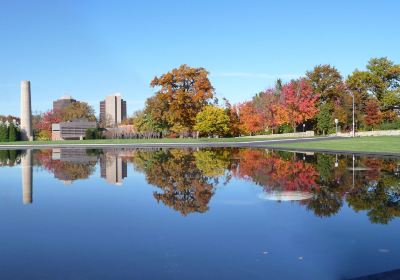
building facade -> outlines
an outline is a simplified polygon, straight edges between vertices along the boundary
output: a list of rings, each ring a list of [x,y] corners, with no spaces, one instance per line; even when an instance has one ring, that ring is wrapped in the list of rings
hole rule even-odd
[[[100,122],[108,127],[115,127],[123,121],[127,116],[127,107],[126,102],[122,99],[120,94],[112,94],[114,95],[107,96],[104,101],[100,101]]]
[[[56,123],[52,124],[52,139],[53,141],[58,140],[74,140],[83,139],[88,128],[96,128],[98,123],[84,120],[79,120],[77,121]]]
[[[53,102],[53,110],[62,110],[73,103],[77,101],[70,96],[64,96],[59,99],[54,101]]]

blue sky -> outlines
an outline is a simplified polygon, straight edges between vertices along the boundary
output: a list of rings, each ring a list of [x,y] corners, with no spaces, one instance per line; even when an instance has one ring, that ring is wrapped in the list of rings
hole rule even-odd
[[[288,79],[302,75],[315,65],[329,63],[336,67],[346,76],[356,68],[363,69],[370,58],[385,56],[400,64],[400,26],[399,19],[400,1],[383,0],[379,1],[219,1],[215,0],[187,1],[89,1],[82,0],[45,1],[1,0],[0,8],[0,114],[19,115],[19,80],[29,79],[32,84],[32,111],[45,111],[51,108],[53,101],[66,93],[93,106],[98,111],[99,101],[112,92],[120,92],[128,102],[128,114],[143,107],[145,99],[155,91],[148,86],[152,78],[182,64],[208,69],[218,97],[225,97],[234,102],[250,99],[254,94],[272,85],[277,77]]]

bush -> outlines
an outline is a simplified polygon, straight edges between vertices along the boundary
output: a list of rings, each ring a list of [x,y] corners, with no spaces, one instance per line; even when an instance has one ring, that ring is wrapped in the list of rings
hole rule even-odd
[[[392,122],[387,122],[380,124],[380,127],[379,125],[378,129],[383,130],[391,130],[400,129],[400,121],[399,119]]]
[[[37,140],[44,141],[52,140],[51,139],[51,132],[50,132],[46,130],[40,130],[37,136]]]
[[[86,140],[99,139],[103,139],[102,131],[98,128],[88,128],[85,133],[85,138]]]
[[[279,127],[279,133],[292,133],[294,132],[292,127],[289,125],[285,124]]]

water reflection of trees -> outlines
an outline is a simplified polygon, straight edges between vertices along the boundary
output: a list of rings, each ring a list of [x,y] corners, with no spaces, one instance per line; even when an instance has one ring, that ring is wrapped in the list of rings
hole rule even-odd
[[[216,187],[219,183],[225,184],[234,178],[251,182],[261,187],[264,193],[295,192],[308,193],[305,199],[297,202],[318,216],[325,217],[335,215],[346,204],[355,211],[365,211],[371,222],[384,224],[400,216],[400,159],[386,158],[357,157],[353,159],[353,155],[343,155],[339,156],[322,154],[308,155],[284,152],[275,152],[259,149],[152,149],[148,150],[138,149],[115,151],[115,156],[131,162],[137,171],[144,173],[148,183],[158,188],[153,195],[156,200],[185,215],[197,212],[202,213],[207,211]],[[34,165],[39,166],[53,173],[55,177],[66,182],[87,178],[94,172],[96,164],[100,156],[98,151],[69,151],[43,150],[34,152]],[[21,162],[22,151],[10,151],[2,150],[0,154],[0,166],[12,166]]]
[[[367,211],[370,221],[376,223],[387,223],[395,217],[400,216],[400,179],[396,172],[398,165],[398,159],[384,159],[356,158],[354,163],[356,168],[352,170],[353,160],[351,155],[337,157],[325,154],[307,155],[283,152],[274,152],[258,149],[210,149],[192,150],[173,149],[169,150],[147,151],[138,150],[131,159],[137,170],[145,173],[148,183],[160,188],[163,192],[155,192],[153,197],[185,215],[194,212],[202,212],[207,211],[209,202],[219,180],[229,181],[231,177],[252,182],[262,187],[265,192],[298,192],[311,193],[310,198],[298,201],[317,216],[324,217],[332,216],[337,213],[345,202],[356,211]]]
[[[11,167],[17,165],[21,163],[21,158],[24,153],[23,151],[19,150],[0,150],[0,167],[7,166]]]
[[[211,151],[193,151],[186,149],[170,149],[154,151],[137,150],[135,154],[131,159],[135,166],[136,170],[145,173],[147,182],[161,189],[162,193],[157,191],[153,194],[156,200],[178,211],[184,215],[195,212],[204,212],[208,210],[208,205],[214,193],[214,187],[218,182],[218,177],[224,174],[226,167],[223,157],[226,152],[219,156]]]
[[[97,155],[92,155],[85,150],[37,150],[34,154],[34,165],[39,166],[48,171],[54,174],[56,178],[63,181],[67,183],[80,179],[84,179],[89,178],[90,175],[94,173],[97,161]]]

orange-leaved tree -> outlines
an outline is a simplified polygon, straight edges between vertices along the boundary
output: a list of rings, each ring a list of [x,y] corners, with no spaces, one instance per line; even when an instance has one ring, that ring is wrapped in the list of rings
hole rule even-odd
[[[182,65],[178,68],[172,69],[171,71],[153,79],[151,82],[151,87],[159,87],[160,89],[156,92],[154,97],[150,98],[147,103],[147,107],[145,111],[151,115],[154,122],[158,121],[162,122],[162,127],[166,130],[170,130],[176,133],[183,134],[193,132],[193,127],[195,124],[196,116],[204,107],[210,103],[214,96],[214,90],[208,78],[208,73],[206,69],[202,68],[193,68],[186,65]]]

